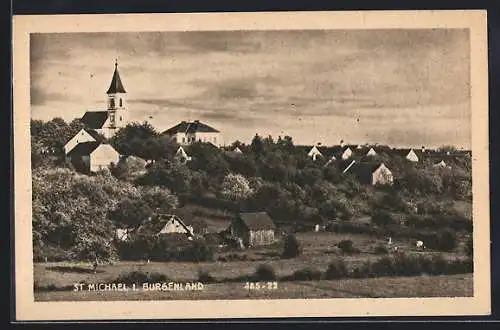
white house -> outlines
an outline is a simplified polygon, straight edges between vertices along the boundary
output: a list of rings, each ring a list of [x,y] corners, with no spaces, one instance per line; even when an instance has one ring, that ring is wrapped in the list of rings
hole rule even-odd
[[[418,156],[413,149],[409,149],[411,150],[407,153],[405,158],[409,161],[413,162],[417,162],[419,161],[419,157]]]
[[[170,215],[168,220],[166,221],[161,229],[158,233],[160,235],[174,233],[183,233],[188,235],[189,236],[193,236],[193,227],[189,225],[186,225],[178,216],[174,215]]]
[[[183,162],[190,161],[191,159],[191,158],[185,151],[182,147],[183,146],[179,146],[178,150],[176,152],[175,156],[179,161]]]
[[[441,160],[441,161],[433,165],[435,167],[443,167],[441,168],[450,167],[443,161],[445,160]]]
[[[242,152],[240,148],[238,147],[236,147],[233,151],[233,152],[238,153],[240,153],[241,155]]]
[[[65,144],[64,149],[66,155],[77,145],[80,143],[87,142],[95,141],[99,140],[99,138],[97,132],[93,130],[87,129],[81,129],[78,133]]]
[[[313,161],[316,161],[317,157],[321,157],[323,156],[321,152],[318,150],[316,146],[313,146],[308,153],[308,156],[312,158]]]
[[[95,172],[103,169],[107,169],[111,164],[117,164],[120,160],[120,155],[111,145],[96,141],[90,141],[77,144],[67,155],[67,158],[78,170],[86,172]]]
[[[342,153],[341,158],[344,160],[346,160],[352,157],[353,152],[352,151],[348,146]]]
[[[327,166],[333,162],[337,160],[336,159],[335,155],[332,155],[331,157],[324,166],[326,167]]]
[[[367,156],[375,156],[377,155],[376,151],[372,148],[370,148],[366,155]]]
[[[181,145],[185,146],[195,142],[201,142],[210,143],[218,147],[224,146],[223,138],[221,132],[214,128],[207,125],[203,123],[198,120],[194,120],[196,121],[190,122],[182,121],[182,122],[168,129],[162,133],[172,137],[175,141]]]
[[[344,170],[343,173],[352,172],[362,183],[374,185],[393,185],[393,175],[391,171],[386,167],[384,163],[358,163],[353,160]]]
[[[107,109],[102,111],[87,111],[80,120],[84,124],[86,128],[95,130],[106,138],[112,137],[116,132],[119,129],[126,126],[128,122],[128,113],[126,110],[126,92],[124,88],[117,68],[118,64],[119,63],[115,62],[115,68],[110,85],[106,93],[107,95]]]

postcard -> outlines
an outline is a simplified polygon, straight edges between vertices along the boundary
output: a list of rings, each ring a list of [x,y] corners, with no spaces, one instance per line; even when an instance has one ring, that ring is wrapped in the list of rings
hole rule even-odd
[[[488,131],[488,80],[486,11],[373,11],[13,16],[14,213],[16,317],[20,320],[199,319],[312,317],[489,315],[490,289]]]

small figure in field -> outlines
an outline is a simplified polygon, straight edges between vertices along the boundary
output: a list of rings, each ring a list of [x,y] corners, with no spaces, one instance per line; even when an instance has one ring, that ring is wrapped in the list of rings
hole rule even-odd
[[[392,237],[389,237],[388,240],[387,244],[390,248],[392,246],[393,242],[392,241]]]
[[[425,249],[425,245],[424,245],[423,241],[420,240],[416,242],[416,247],[417,249],[421,249],[421,250]]]
[[[98,260],[97,257],[96,257],[93,264],[93,272],[96,273],[97,271],[98,264]]]

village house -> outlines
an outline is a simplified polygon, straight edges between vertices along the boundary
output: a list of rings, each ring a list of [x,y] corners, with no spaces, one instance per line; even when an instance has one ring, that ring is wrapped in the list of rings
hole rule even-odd
[[[373,148],[372,146],[366,154],[366,156],[372,157],[377,155],[377,153]]]
[[[323,157],[322,153],[320,152],[316,146],[313,146],[308,153],[308,156],[312,158],[313,161],[317,161],[315,160],[319,157]]]
[[[185,224],[183,220],[179,217],[175,215],[170,215],[166,217],[166,221],[164,221],[162,227],[158,232],[157,234],[160,235],[176,233],[180,233],[185,234],[188,236],[194,236],[194,230],[192,226],[188,225]]]
[[[233,152],[237,153],[242,154],[242,152],[240,148],[239,147],[235,147],[237,148],[234,148]]]
[[[188,155],[182,147],[183,146],[179,146],[178,150],[176,151],[175,158],[179,160],[182,163],[184,163],[191,160],[192,159],[191,156]]]
[[[120,155],[111,145],[96,141],[85,142],[80,143],[73,148],[67,155],[67,161],[69,162],[78,170],[86,173],[91,172],[96,172],[100,170],[107,169],[112,164],[117,164],[120,160]]]
[[[393,175],[391,171],[386,167],[384,163],[365,163],[357,162],[354,160],[344,169],[343,173],[353,173],[358,179],[361,183],[373,185],[393,185]]]
[[[76,135],[67,142],[64,146],[65,155],[67,155],[74,147],[80,143],[89,142],[102,141],[102,138],[97,131],[90,129],[88,129],[82,128]]]
[[[222,134],[218,130],[203,123],[198,120],[194,120],[196,121],[190,122],[182,121],[182,122],[168,129],[162,133],[171,137],[176,142],[182,146],[186,146],[195,142],[201,142],[210,143],[218,147],[223,146],[223,139]]]
[[[228,229],[232,237],[241,239],[245,247],[268,245],[275,242],[275,234],[276,226],[273,221],[266,212],[252,212],[250,213],[239,213],[234,219]]]
[[[412,149],[410,149],[406,155],[405,157],[408,161],[413,162],[419,162],[419,158],[415,151]]]

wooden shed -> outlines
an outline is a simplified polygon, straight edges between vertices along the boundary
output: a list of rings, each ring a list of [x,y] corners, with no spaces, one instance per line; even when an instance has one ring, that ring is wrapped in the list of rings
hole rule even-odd
[[[275,242],[275,233],[276,227],[273,221],[266,212],[253,212],[249,213],[239,213],[230,225],[229,230],[232,237],[241,238],[245,247],[268,245]]]

